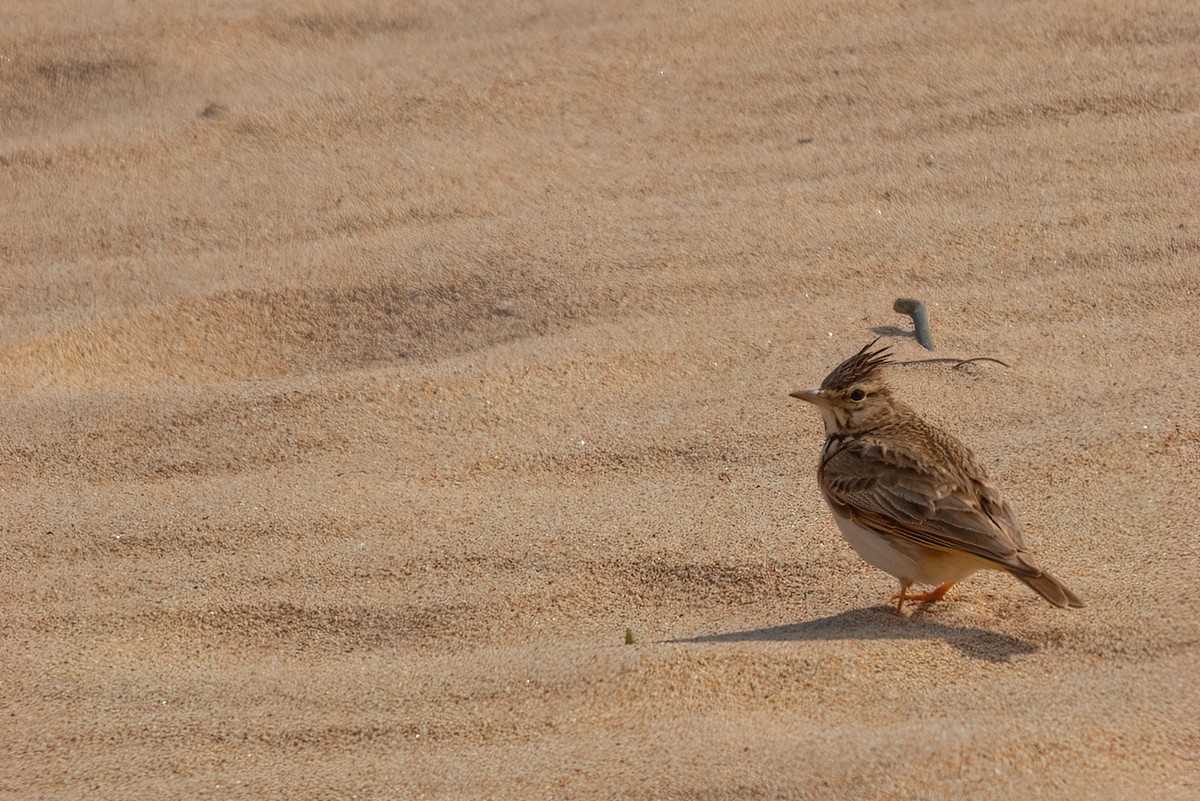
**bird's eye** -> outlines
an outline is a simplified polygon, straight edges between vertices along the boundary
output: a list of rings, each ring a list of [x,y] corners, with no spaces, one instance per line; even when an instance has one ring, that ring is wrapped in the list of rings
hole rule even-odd
[[[850,394],[850,399],[854,401],[860,401],[864,399],[867,393],[864,390],[856,388]]]

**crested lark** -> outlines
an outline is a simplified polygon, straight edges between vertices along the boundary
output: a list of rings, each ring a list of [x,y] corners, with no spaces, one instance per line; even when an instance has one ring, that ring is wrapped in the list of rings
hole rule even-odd
[[[819,389],[794,391],[791,396],[815,404],[824,419],[826,437],[819,464],[818,482],[843,536],[865,561],[900,580],[896,609],[899,614],[905,601],[939,601],[954,584],[981,569],[1006,570],[1057,607],[1081,607],[1085,603],[1061,582],[1041,570],[1031,559],[1015,514],[969,450],[949,434],[921,419],[914,411],[893,396],[880,373],[891,357],[887,346],[871,352],[876,340],[842,363],[825,378]],[[907,592],[913,583],[939,585],[932,591],[913,594]]]

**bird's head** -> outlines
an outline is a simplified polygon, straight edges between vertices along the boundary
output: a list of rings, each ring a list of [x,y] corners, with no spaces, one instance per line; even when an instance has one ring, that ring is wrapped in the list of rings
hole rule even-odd
[[[827,433],[854,433],[872,428],[892,410],[892,399],[889,388],[883,379],[883,367],[891,362],[890,349],[886,346],[873,351],[878,338],[839,365],[825,377],[818,389],[794,391],[790,396],[812,403],[817,406],[824,419]]]

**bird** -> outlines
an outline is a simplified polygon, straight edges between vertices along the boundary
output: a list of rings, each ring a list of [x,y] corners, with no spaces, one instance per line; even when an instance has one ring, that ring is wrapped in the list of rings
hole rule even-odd
[[[823,418],[826,435],[818,465],[818,484],[842,535],[864,561],[900,580],[895,610],[901,616],[905,602],[940,602],[953,585],[982,569],[1009,572],[1057,608],[1083,607],[1086,603],[1063,583],[1041,569],[1033,559],[1014,510],[969,449],[949,433],[923,419],[893,393],[884,376],[886,366],[893,363],[890,346],[877,347],[878,337],[829,373],[817,389],[796,390],[789,396],[814,404]],[[913,584],[937,585],[928,592],[909,592]]]

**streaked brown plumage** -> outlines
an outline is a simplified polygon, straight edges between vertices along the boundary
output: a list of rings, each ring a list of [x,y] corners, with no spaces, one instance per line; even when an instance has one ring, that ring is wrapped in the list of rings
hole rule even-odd
[[[901,586],[897,601],[898,613],[906,600],[939,601],[953,584],[981,569],[1006,570],[1058,607],[1081,607],[1085,603],[1061,582],[1041,570],[1032,559],[1015,514],[968,448],[948,433],[922,420],[913,410],[894,397],[881,375],[891,356],[887,347],[872,351],[874,341],[833,370],[816,390],[793,391],[792,396],[815,404],[824,418],[826,433],[817,479],[843,535],[864,560],[899,579]],[[938,588],[926,593],[908,594],[912,583],[935,584]]]

